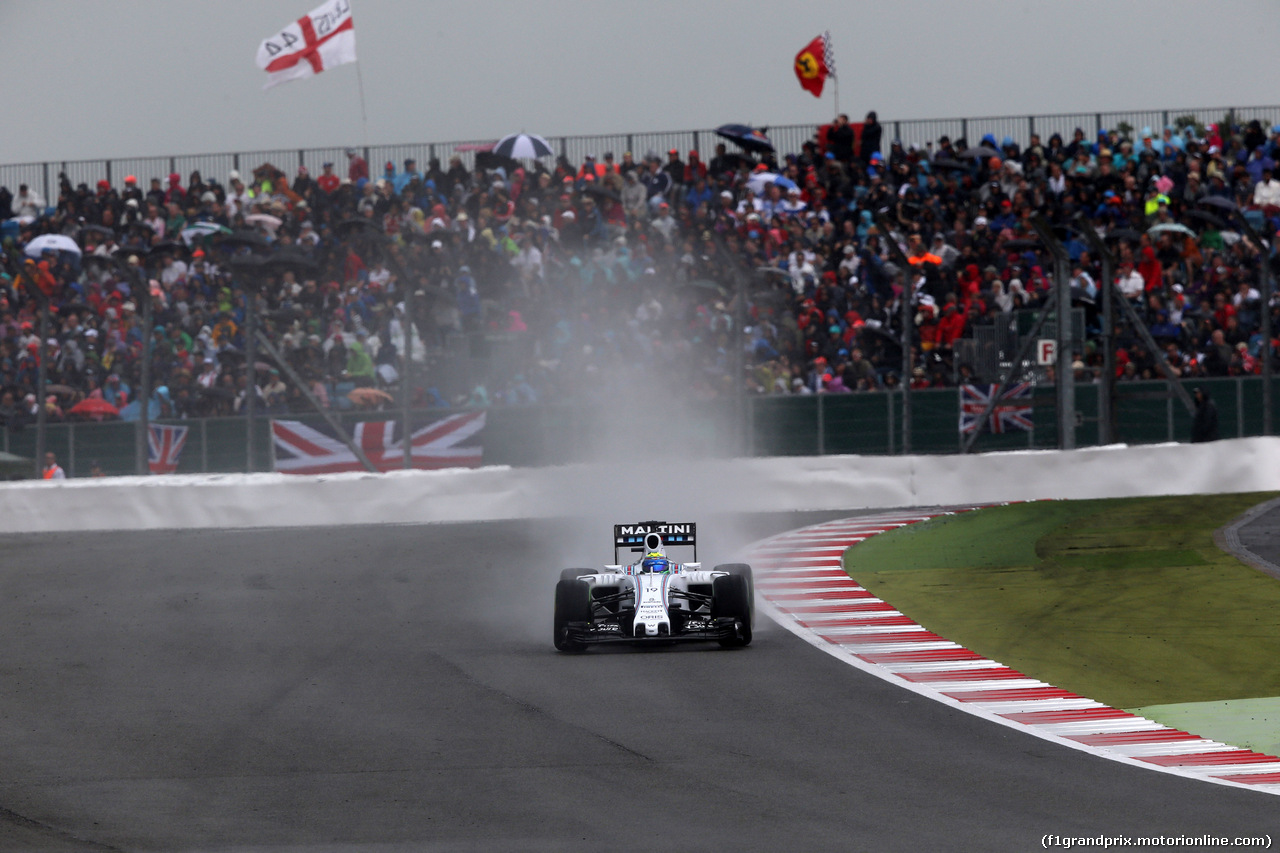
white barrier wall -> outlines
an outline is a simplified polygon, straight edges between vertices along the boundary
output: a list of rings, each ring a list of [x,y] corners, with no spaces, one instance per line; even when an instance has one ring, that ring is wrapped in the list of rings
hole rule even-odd
[[[135,477],[50,482],[30,481],[0,484],[0,532],[328,526],[350,524],[448,522],[559,516],[669,517],[712,513],[874,508],[1057,498],[1063,499],[1280,490],[1280,438],[1248,438],[1196,445],[1178,444],[974,455],[885,457],[833,456],[680,462],[669,465],[581,465],[534,469],[504,468],[305,477],[278,474]]]

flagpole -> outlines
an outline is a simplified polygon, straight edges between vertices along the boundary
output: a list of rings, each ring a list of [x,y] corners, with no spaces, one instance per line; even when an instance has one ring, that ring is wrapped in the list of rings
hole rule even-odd
[[[361,64],[358,59],[355,63],[357,66],[357,75],[362,117],[362,123],[364,143],[364,147],[367,151],[369,144],[367,124],[367,115],[365,93],[361,68]]]
[[[823,36],[824,40],[824,60],[828,68],[828,72],[833,80],[834,100],[835,109],[834,116],[840,116],[839,95],[839,80],[835,65],[834,54],[834,50],[829,30],[824,32]]]

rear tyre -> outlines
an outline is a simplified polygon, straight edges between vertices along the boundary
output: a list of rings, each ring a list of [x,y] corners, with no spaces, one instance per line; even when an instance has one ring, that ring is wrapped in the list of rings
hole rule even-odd
[[[719,638],[720,646],[727,648],[745,647],[750,644],[752,637],[752,624],[753,620],[751,592],[748,583],[748,577],[742,574],[731,574],[713,579],[712,619],[719,625],[726,624],[731,619],[733,626],[731,634]]]
[[[570,623],[584,623],[589,626],[592,620],[592,611],[590,586],[588,582],[575,579],[559,580],[556,587],[553,625],[554,629],[554,644],[557,650],[568,652],[581,652],[585,650],[586,644],[570,636],[569,627]]]
[[[560,576],[560,580],[578,580],[581,576],[598,574],[598,570],[584,568],[569,568],[561,571]]]

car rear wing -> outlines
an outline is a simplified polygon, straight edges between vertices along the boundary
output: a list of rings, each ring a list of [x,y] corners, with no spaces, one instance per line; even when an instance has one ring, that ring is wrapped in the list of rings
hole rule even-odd
[[[659,521],[647,521],[634,524],[614,525],[614,555],[615,563],[619,562],[618,555],[620,550],[625,548],[633,552],[641,552],[645,550],[647,536],[654,534],[660,535],[663,546],[689,546],[694,548],[694,562],[697,558],[696,524],[691,522],[685,523],[675,523]]]

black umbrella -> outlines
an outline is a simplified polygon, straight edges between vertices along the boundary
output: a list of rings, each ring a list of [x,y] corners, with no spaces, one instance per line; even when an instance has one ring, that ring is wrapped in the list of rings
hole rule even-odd
[[[1226,227],[1226,223],[1218,217],[1206,211],[1196,210],[1185,211],[1185,216],[1215,227],[1220,229]]]
[[[1199,204],[1218,208],[1229,211],[1234,211],[1238,210],[1238,205],[1229,199],[1221,196],[1207,196],[1199,200]]]
[[[1040,240],[1036,239],[1015,239],[1006,241],[1002,245],[1003,248],[1018,251],[1030,250],[1035,251],[1042,249],[1042,244]]]
[[[958,155],[961,158],[969,158],[973,159],[995,157],[1002,157],[1001,152],[988,146],[982,145],[966,149]]]
[[[358,235],[365,236],[377,242],[382,242],[386,241],[386,235],[377,224],[367,217],[351,217],[339,221],[334,227],[339,236],[345,239]]]
[[[218,399],[233,399],[237,396],[236,392],[226,388],[216,386],[207,388],[201,387],[199,393],[204,397]]]
[[[617,201],[621,200],[620,195],[609,188],[603,185],[592,182],[586,185],[582,191],[583,193],[601,198]]]
[[[1141,235],[1135,230],[1128,228],[1117,228],[1108,232],[1104,236],[1104,240],[1128,240],[1135,241],[1140,239]]]
[[[930,161],[930,166],[934,169],[942,170],[969,171],[972,165],[959,162],[958,160],[942,157]]]
[[[737,124],[726,124],[719,127],[714,131],[717,135],[734,142],[747,151],[760,152],[775,152],[775,147],[766,135],[767,128],[756,129],[747,125]]]
[[[115,233],[113,229],[98,225],[87,225],[80,227],[79,232],[82,236],[90,233],[108,237],[114,237]]]

